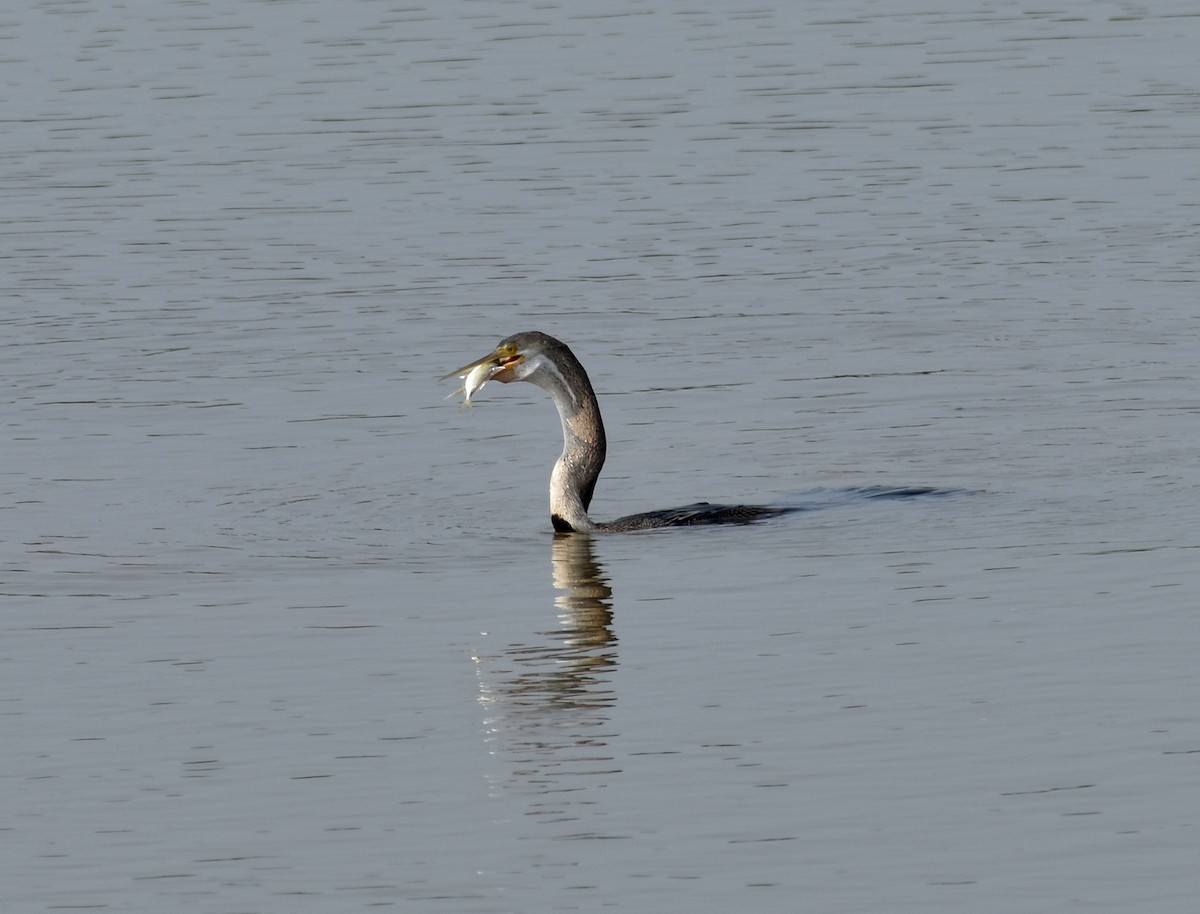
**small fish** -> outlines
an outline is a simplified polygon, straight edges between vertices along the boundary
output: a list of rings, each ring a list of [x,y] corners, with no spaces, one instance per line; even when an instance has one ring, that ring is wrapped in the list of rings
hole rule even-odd
[[[446,399],[455,397],[459,394],[465,394],[462,406],[469,407],[473,405],[471,401],[474,394],[483,388],[493,375],[498,366],[492,362],[486,361],[474,366],[470,371],[457,376],[465,379],[464,386],[448,395]]]

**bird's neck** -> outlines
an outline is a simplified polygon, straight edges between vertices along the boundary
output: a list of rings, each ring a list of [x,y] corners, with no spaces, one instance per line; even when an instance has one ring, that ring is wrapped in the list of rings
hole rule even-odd
[[[575,469],[570,462],[560,457],[552,472],[550,486],[550,509],[552,525],[557,532],[589,532],[598,528],[588,515],[582,496],[582,490],[574,478]]]
[[[558,409],[563,428],[564,448],[552,472],[550,484],[550,508],[553,525],[560,532],[596,530],[597,526],[588,516],[587,511],[606,456],[606,437],[595,394],[583,369],[579,365],[578,376],[570,387],[552,383],[546,387]]]

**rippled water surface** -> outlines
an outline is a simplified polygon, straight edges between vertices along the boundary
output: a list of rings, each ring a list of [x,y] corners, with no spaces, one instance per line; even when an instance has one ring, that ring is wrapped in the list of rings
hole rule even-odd
[[[117,5],[41,0],[0,21],[4,199],[0,499],[0,711],[3,727],[0,893],[5,911],[638,911],[1192,911],[1200,888],[1200,690],[1196,678],[1200,201],[1200,18],[1189,3],[840,3],[192,2]],[[546,476],[561,443],[552,405],[532,385],[490,386],[462,411],[434,379],[520,329],[563,337],[589,368],[608,421],[610,459],[592,508],[600,519],[703,499],[825,505],[756,526],[554,539],[547,520]],[[934,485],[971,494],[899,503],[839,498],[839,490],[870,485]]]

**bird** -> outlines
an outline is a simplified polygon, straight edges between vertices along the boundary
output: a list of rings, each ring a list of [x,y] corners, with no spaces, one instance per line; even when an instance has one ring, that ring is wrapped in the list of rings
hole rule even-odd
[[[751,505],[724,505],[701,502],[679,507],[629,515],[605,522],[593,520],[587,513],[606,457],[606,437],[596,395],[584,366],[565,343],[541,331],[525,331],[504,338],[491,353],[440,378],[464,378],[464,387],[450,396],[465,392],[465,405],[470,405],[472,396],[492,379],[504,383],[523,381],[533,383],[547,392],[557,408],[562,425],[564,448],[552,470],[549,489],[551,523],[557,533],[629,532],[659,528],[719,524],[748,524],[793,510],[786,507]]]

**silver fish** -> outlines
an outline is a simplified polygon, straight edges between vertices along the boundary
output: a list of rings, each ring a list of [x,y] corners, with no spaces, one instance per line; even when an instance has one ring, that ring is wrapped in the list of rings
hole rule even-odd
[[[453,373],[445,377],[459,377],[465,380],[464,386],[448,395],[446,399],[453,398],[460,394],[465,394],[462,406],[469,407],[473,405],[471,401],[474,394],[483,388],[499,368],[494,362],[484,361],[477,364],[468,371],[463,373]]]

